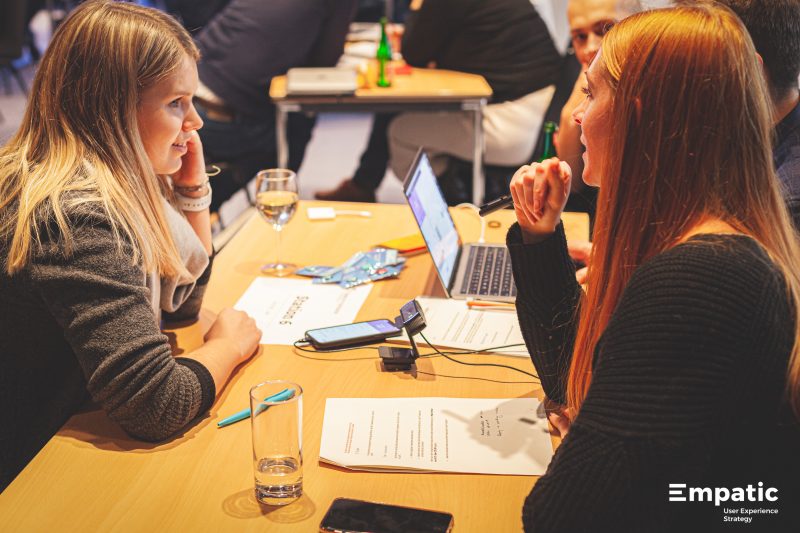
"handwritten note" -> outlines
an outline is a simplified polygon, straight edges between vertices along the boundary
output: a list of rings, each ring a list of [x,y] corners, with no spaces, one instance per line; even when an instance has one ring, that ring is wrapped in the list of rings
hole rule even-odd
[[[491,399],[448,398],[329,398],[326,403],[319,460],[357,470],[380,471],[437,471],[471,473],[519,475],[542,475],[553,455],[547,422],[539,401],[533,398]]]

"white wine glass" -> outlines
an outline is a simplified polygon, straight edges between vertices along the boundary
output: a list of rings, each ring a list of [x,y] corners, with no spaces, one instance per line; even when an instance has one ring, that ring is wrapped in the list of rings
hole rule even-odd
[[[258,172],[256,178],[255,195],[257,208],[266,221],[273,226],[277,233],[277,242],[274,262],[262,266],[261,271],[265,274],[279,277],[288,275],[294,272],[296,265],[280,262],[281,233],[284,225],[288,223],[295,213],[298,200],[296,176],[294,171],[286,169],[268,169]]]

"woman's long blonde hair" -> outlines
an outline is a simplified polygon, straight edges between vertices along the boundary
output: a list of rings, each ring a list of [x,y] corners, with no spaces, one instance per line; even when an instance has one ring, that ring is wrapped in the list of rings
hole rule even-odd
[[[739,19],[726,8],[703,5],[644,12],[623,20],[604,37],[598,62],[614,93],[609,132],[609,152],[599,157],[601,181],[587,294],[581,303],[580,320],[567,387],[567,403],[577,413],[589,389],[593,352],[634,270],[649,258],[676,245],[704,219],[720,219],[759,242],[783,274],[795,310],[800,309],[800,247],[773,168],[771,106],[754,47]],[[800,415],[800,314],[794,312],[794,342],[787,379],[788,398],[796,414]]]
[[[101,0],[86,2],[73,11],[56,32],[35,76],[27,109],[19,130],[0,151],[0,212],[14,206],[15,216],[0,217],[0,232],[11,240],[4,267],[11,276],[29,263],[34,247],[42,244],[42,231],[54,220],[66,254],[73,249],[73,233],[64,210],[86,203],[95,203],[106,212],[121,251],[123,239],[133,246],[132,262],[140,262],[146,270],[166,275],[184,274],[185,270],[170,233],[163,209],[162,196],[168,190],[161,177],[156,176],[144,150],[137,123],[137,107],[142,91],[173,73],[187,56],[196,60],[199,54],[190,36],[176,21],[159,11],[131,4]]]

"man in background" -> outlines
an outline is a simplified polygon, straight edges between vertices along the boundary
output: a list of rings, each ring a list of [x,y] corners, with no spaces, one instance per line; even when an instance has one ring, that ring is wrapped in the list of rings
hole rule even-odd
[[[588,188],[580,178],[583,168],[582,154],[583,147],[580,141],[580,128],[572,116],[575,109],[586,98],[583,89],[587,86],[584,74],[599,48],[603,37],[613,25],[630,15],[643,10],[638,0],[569,0],[567,14],[572,42],[576,58],[581,66],[581,72],[576,81],[571,95],[562,109],[556,144],[558,156],[569,164],[573,172],[572,193],[583,191]]]
[[[560,57],[544,22],[529,0],[412,0],[401,47],[406,63],[417,68],[432,67],[482,75],[493,89],[492,101],[484,110],[485,163],[498,165],[519,165],[528,162],[541,129],[543,117],[553,93],[553,86],[559,74]],[[353,178],[343,181],[334,189],[317,193],[317,199],[345,201],[375,201],[375,192],[384,177],[388,161],[398,178],[403,178],[419,146],[426,146],[435,172],[440,176],[447,166],[449,155],[471,162],[473,151],[473,115],[466,112],[377,114],[367,148]]]
[[[358,5],[355,0],[231,0],[223,5],[219,1],[211,2],[222,8],[194,35],[202,56],[198,66],[200,85],[195,98],[204,126],[200,133],[207,161],[211,163],[224,163],[225,172],[214,180],[213,210],[251,179],[259,169],[277,166],[277,154],[275,128],[275,107],[270,101],[268,93],[272,77],[285,74],[292,67],[334,67],[343,51],[345,37]],[[299,169],[315,120],[293,112],[288,120],[289,154],[289,167],[295,170]],[[203,24],[194,16],[192,24]]]
[[[796,225],[800,230],[800,89],[797,84],[800,73],[800,0],[717,0],[730,8],[740,17],[751,36],[757,52],[763,60],[764,71],[773,107],[773,117],[776,125],[773,153],[777,174],[783,185],[785,198]]]

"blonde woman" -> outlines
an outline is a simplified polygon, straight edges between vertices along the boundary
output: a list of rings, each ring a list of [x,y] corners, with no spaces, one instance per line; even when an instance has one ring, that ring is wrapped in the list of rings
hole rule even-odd
[[[550,416],[563,439],[545,475],[539,479],[524,504],[523,521],[529,531],[713,531],[749,515],[759,531],[781,531],[797,511],[800,375],[798,329],[800,251],[772,164],[768,97],[753,44],[738,18],[725,8],[708,5],[647,12],[628,17],[610,30],[586,75],[586,100],[575,112],[585,150],[583,180],[600,188],[593,254],[586,295],[576,283],[560,220],[572,176],[569,167],[555,159],[520,169],[511,183],[518,223],[507,235],[518,289],[517,309],[526,342],[548,398],[566,407]],[[745,515],[740,508],[757,509]]]
[[[77,8],[57,31],[36,74],[27,111],[17,134],[0,151],[0,383],[0,402],[5,412],[0,451],[0,489],[6,485],[89,396],[131,435],[144,440],[160,440],[174,435],[208,410],[235,367],[255,353],[261,335],[253,320],[242,312],[222,310],[199,349],[176,359],[158,325],[162,311],[180,319],[197,316],[208,279],[212,252],[208,207],[211,195],[197,130],[203,125],[191,102],[197,84],[197,52],[189,35],[172,19],[157,11],[122,2],[90,1]]]

